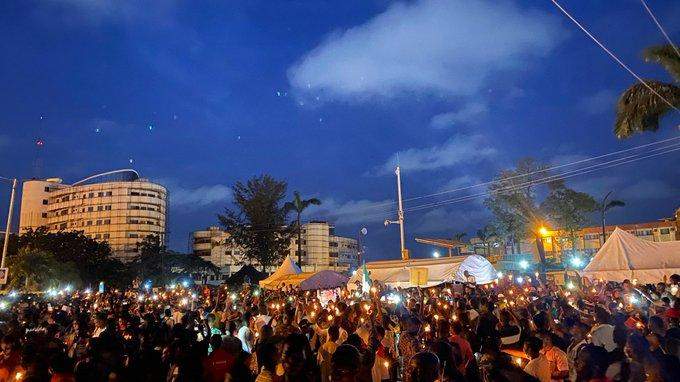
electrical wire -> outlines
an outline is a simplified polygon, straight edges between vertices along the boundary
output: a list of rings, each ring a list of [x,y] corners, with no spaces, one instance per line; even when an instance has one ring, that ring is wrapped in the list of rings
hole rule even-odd
[[[664,37],[667,41],[672,47],[679,58],[680,56],[680,52],[677,47],[672,40],[658,20],[648,5],[645,0],[640,0],[643,6]]]
[[[572,170],[559,174],[553,175],[532,181],[510,186],[493,191],[487,191],[471,195],[405,208],[403,212],[410,212],[442,206],[466,201],[490,195],[494,192],[512,192],[530,186],[544,184],[590,173],[596,171],[614,167],[666,154],[680,150],[680,145],[671,145],[655,150],[662,152],[640,156],[640,154],[633,155],[594,165],[576,170]],[[366,218],[396,214],[395,210],[388,212],[376,214],[362,215]],[[346,214],[337,214],[341,216]]]
[[[549,0],[563,13],[576,25],[589,37],[603,50],[621,66],[654,94],[662,100],[671,108],[680,113],[680,109],[674,105],[656,91],[644,80],[631,69],[617,56],[613,53],[591,33],[565,9],[555,0]]]
[[[579,160],[567,163],[546,167],[545,169],[509,177],[503,180],[509,180],[529,176],[541,172],[551,171],[561,168],[573,166],[579,164],[620,154],[627,152],[633,151],[651,146],[665,143],[680,140],[680,136],[678,136],[640,145],[625,149]],[[434,193],[413,197],[403,199],[403,202],[405,202],[443,195],[489,185],[497,182],[497,179],[475,184],[442,191]],[[396,201],[395,201],[376,204],[365,208],[376,208],[384,206],[396,204]]]

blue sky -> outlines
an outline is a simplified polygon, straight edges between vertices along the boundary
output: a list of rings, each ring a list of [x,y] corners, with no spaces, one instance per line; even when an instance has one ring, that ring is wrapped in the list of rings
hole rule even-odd
[[[612,136],[616,96],[634,81],[548,2],[459,0],[443,1],[215,1],[47,0],[43,1],[7,1],[0,3],[0,85],[0,175],[12,177],[57,176],[71,182],[100,171],[133,166],[144,176],[167,185],[171,193],[170,246],[184,251],[191,231],[216,223],[215,215],[230,203],[230,185],[265,172],[289,181],[289,188],[324,201],[307,216],[336,223],[338,233],[353,236],[363,225],[368,228],[367,242],[369,258],[398,257],[398,230],[381,226],[396,196],[392,167],[398,160],[403,169],[405,197],[411,198],[486,181],[522,156],[533,156],[547,163],[559,164],[676,136],[679,117],[669,116],[658,133],[639,135],[622,142]],[[611,190],[629,205],[611,214],[611,222],[647,221],[670,216],[679,205],[678,152],[569,179],[568,185],[600,197]],[[664,41],[638,1],[566,1],[562,3],[642,77],[670,80],[659,67],[642,62],[641,49]],[[473,233],[491,219],[479,198],[406,212],[408,243],[417,256],[428,256],[430,249],[414,244],[414,236],[451,236],[455,231]],[[648,1],[675,41],[680,41],[680,4],[673,1]],[[408,201],[407,208],[478,193],[480,189]],[[45,141],[39,161],[35,140]],[[3,186],[0,200],[7,201],[10,192]],[[0,214],[4,222],[6,201]]]

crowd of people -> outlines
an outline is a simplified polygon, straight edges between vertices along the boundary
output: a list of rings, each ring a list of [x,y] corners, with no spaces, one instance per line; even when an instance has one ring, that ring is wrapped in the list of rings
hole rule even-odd
[[[355,285],[331,291],[303,291],[291,286],[266,291],[250,284],[230,289],[225,287],[173,286],[100,291],[62,289],[38,294],[8,293],[0,302],[0,381],[206,381],[210,382],[331,381],[403,381],[407,382],[490,381],[665,381],[680,382],[680,306],[678,289],[680,275],[654,285],[642,285],[633,280],[618,283],[601,280],[572,280],[561,286],[533,275],[500,275],[494,283],[483,285],[451,283],[427,288],[392,288],[378,283]]]

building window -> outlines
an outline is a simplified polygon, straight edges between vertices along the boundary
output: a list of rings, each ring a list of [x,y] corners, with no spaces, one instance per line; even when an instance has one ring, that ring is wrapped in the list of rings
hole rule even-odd
[[[89,212],[93,212],[94,208],[93,210],[93,207],[88,207],[87,210]]]
[[[102,211],[104,209],[103,206],[97,206],[97,211]]]
[[[102,225],[102,220],[97,220],[96,223],[96,225]]]
[[[112,191],[108,191],[107,193],[106,191],[106,196],[112,196]]]
[[[94,193],[89,193],[88,196],[89,198],[93,198],[94,197]]]
[[[86,225],[89,226],[93,225],[92,224],[92,221],[88,220]]]
[[[129,238],[138,238],[138,234],[134,233],[130,233],[129,236]]]
[[[95,237],[95,239],[101,239],[101,235],[100,234],[96,234]]]
[[[50,192],[50,191],[49,187],[44,187],[44,192]]]
[[[109,225],[111,221],[110,219],[105,219],[104,222],[105,225]]]
[[[130,194],[132,196],[139,196],[140,194],[140,193],[135,191],[131,191]]]
[[[43,213],[41,214],[42,218],[47,218],[47,213]]]
[[[103,235],[103,239],[109,239],[110,235],[111,234],[106,233],[104,234]]]
[[[59,227],[60,230],[66,229],[67,227],[67,223],[61,223]]]
[[[671,234],[670,233],[670,229],[668,228],[661,228],[660,230],[660,234],[665,235]]]
[[[104,193],[102,192],[98,192],[98,197],[100,197],[104,196]]]
[[[108,205],[103,208],[106,210],[111,210],[111,205]]]
[[[42,202],[43,205],[47,205],[48,204],[48,200],[47,199],[43,199]]]

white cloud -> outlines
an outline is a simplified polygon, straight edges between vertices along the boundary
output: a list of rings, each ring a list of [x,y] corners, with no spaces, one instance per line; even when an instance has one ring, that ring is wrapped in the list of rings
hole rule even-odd
[[[186,188],[172,185],[168,186],[170,202],[172,206],[188,208],[194,208],[203,207],[219,203],[225,203],[231,201],[232,197],[232,192],[231,188],[225,185],[217,184],[218,185],[202,186],[195,188]]]
[[[614,113],[617,95],[613,90],[604,89],[592,94],[586,96],[579,100],[577,105],[580,110],[590,115],[595,115],[605,113],[605,112]]]
[[[383,175],[392,173],[398,163],[404,170],[412,172],[426,170],[432,170],[452,166],[463,163],[476,163],[490,158],[495,156],[497,152],[495,149],[485,144],[484,139],[481,135],[463,136],[465,135],[458,135],[451,138],[446,142],[441,145],[424,148],[413,148],[398,152],[393,155],[382,165],[378,168],[377,173]]]
[[[332,198],[323,198],[321,206],[312,206],[309,213],[314,216],[322,216],[328,219],[336,225],[344,225],[377,222],[381,222],[389,218],[394,218],[395,213],[390,213],[396,209],[396,203],[392,200],[373,201],[364,199],[359,200],[339,201]]]
[[[620,198],[624,201],[628,200],[665,199],[677,197],[680,193],[679,189],[660,180],[652,179],[645,179],[624,188],[619,194]]]
[[[288,74],[291,85],[300,91],[346,99],[376,96],[391,97],[403,91],[440,92],[451,95],[472,95],[485,86],[490,75],[501,71],[523,69],[531,58],[546,55],[565,35],[556,17],[541,11],[522,9],[510,1],[474,0],[423,0],[411,2],[395,2],[384,12],[362,25],[333,33],[289,70]]]
[[[471,102],[466,104],[458,110],[440,114],[434,116],[431,121],[430,126],[436,129],[441,129],[450,127],[461,123],[466,124],[471,124],[478,120],[488,112],[488,107],[485,103],[479,102]]]

